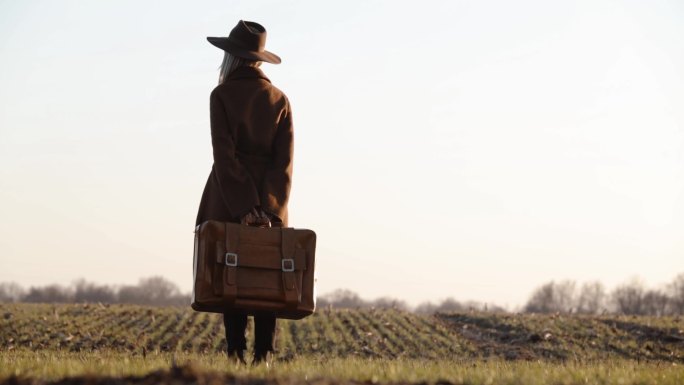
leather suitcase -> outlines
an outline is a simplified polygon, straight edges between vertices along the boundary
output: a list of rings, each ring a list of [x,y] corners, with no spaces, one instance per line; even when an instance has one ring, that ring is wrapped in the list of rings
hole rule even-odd
[[[301,319],[315,312],[315,251],[316,235],[312,230],[283,227],[262,228],[212,220],[208,220],[195,227],[194,242],[192,308],[198,311],[224,313],[232,310],[253,314],[268,312],[279,318]]]

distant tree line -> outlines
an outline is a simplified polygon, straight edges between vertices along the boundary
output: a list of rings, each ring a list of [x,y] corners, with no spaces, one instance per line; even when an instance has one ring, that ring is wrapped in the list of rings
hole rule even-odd
[[[388,297],[384,297],[371,301],[363,299],[356,293],[347,289],[338,289],[330,293],[317,297],[316,304],[318,308],[326,308],[330,307],[339,308],[367,308],[371,307],[386,308],[393,308],[401,310],[408,310],[409,306],[405,301]]]
[[[575,281],[566,280],[558,282],[552,281],[537,288],[522,309],[525,313],[565,313],[598,314],[612,313],[618,314],[662,316],[667,315],[684,315],[684,272],[661,289],[647,289],[638,279],[633,279],[608,292],[602,283],[596,281],[585,283],[579,287]],[[460,302],[452,298],[443,299],[440,303],[424,302],[411,309],[404,301],[387,297],[383,297],[373,300],[365,300],[351,290],[339,289],[317,298],[317,306],[322,307],[349,308],[393,308],[421,313],[478,311],[483,312],[507,312],[505,308],[496,305],[471,301]]]
[[[661,316],[666,315],[684,315],[684,273],[681,273],[661,289],[647,289],[638,279],[633,279],[608,292],[601,282],[596,281],[585,283],[578,287],[575,281],[551,281],[535,289],[521,311],[531,313],[564,313],[597,314],[613,313],[620,314]],[[51,285],[30,288],[26,290],[16,283],[0,283],[0,302],[87,303],[122,303],[165,306],[170,305],[188,306],[190,302],[190,294],[181,293],[175,284],[159,276],[142,278],[137,285],[110,286],[79,280],[69,286]],[[483,312],[507,312],[505,308],[496,305],[471,301],[460,302],[452,298],[445,299],[438,303],[424,302],[412,308],[404,300],[388,297],[382,297],[372,300],[363,299],[355,292],[345,289],[340,289],[317,297],[317,308],[391,308],[421,313],[478,311]]]
[[[37,287],[31,287],[27,290],[15,283],[0,283],[0,302],[53,303],[100,303],[107,304],[120,303],[163,306],[168,305],[175,305],[186,306],[190,304],[190,295],[181,293],[177,286],[171,282],[158,276],[141,279],[137,285],[110,286],[88,282],[82,279],[75,281],[69,286],[54,284]],[[505,311],[505,309],[495,306],[490,306],[472,301],[461,303],[452,298],[448,298],[436,304],[425,302],[413,309],[403,300],[389,297],[383,297],[372,300],[364,300],[355,292],[345,289],[339,289],[330,293],[317,297],[317,308],[391,308],[422,313],[445,312],[454,312],[474,310],[483,311]]]
[[[537,288],[533,293],[524,307],[524,312],[537,313],[570,313],[591,314],[614,313],[619,314],[660,316],[667,315],[684,315],[684,273],[681,273],[661,289],[647,288],[636,278],[620,285],[609,293],[600,282],[588,282],[578,288],[576,282],[567,280],[558,282],[551,281]]]
[[[451,312],[461,312],[474,310],[479,311],[504,312],[504,308],[494,305],[490,305],[472,301],[460,302],[452,298],[447,298],[436,304],[431,302],[424,302],[412,309],[405,301],[389,297],[381,297],[374,300],[364,300],[355,292],[345,289],[339,289],[330,293],[317,297],[317,307],[322,308],[332,307],[337,308],[392,308],[402,310],[411,310],[418,313]]]
[[[162,306],[175,305],[188,305],[190,301],[190,295],[181,293],[177,285],[159,276],[154,276],[141,279],[137,285],[110,286],[88,282],[82,279],[75,281],[71,286],[64,286],[55,284],[39,287],[31,287],[27,290],[15,283],[0,283],[0,302],[54,303],[122,303],[146,305],[158,305]]]

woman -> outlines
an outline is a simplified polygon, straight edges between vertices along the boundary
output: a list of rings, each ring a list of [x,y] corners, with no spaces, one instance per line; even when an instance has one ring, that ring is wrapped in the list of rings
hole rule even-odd
[[[288,216],[287,206],[291,184],[293,144],[292,116],[289,102],[284,93],[274,86],[259,68],[261,62],[280,64],[279,56],[265,50],[266,31],[259,23],[240,20],[228,37],[207,37],[210,43],[226,52],[220,69],[219,84],[210,94],[210,121],[214,163],[203,193],[195,225],[210,219],[260,226],[287,226]],[[254,316],[255,336],[253,364],[267,361],[269,353],[274,351],[276,320],[271,314],[258,314]],[[245,337],[247,314],[227,312],[223,314],[229,356],[244,364]]]

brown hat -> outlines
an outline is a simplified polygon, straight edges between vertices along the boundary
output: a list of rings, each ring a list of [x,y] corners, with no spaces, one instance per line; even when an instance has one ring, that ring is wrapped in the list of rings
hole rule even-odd
[[[280,57],[264,49],[266,38],[266,31],[263,26],[255,22],[240,20],[237,25],[233,28],[228,37],[207,37],[208,41],[215,46],[222,49],[235,56],[251,60],[259,61],[263,61],[275,64],[281,63]]]

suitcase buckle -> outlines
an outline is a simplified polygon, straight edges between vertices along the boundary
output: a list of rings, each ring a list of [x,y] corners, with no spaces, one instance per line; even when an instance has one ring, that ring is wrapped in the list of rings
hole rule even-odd
[[[281,265],[282,271],[287,272],[292,272],[295,270],[294,267],[294,260],[292,259],[282,259],[281,261]],[[289,263],[289,266],[285,266],[288,265]]]
[[[236,267],[237,265],[238,259],[238,255],[235,253],[226,252],[225,255],[225,265],[227,266],[231,266]]]

